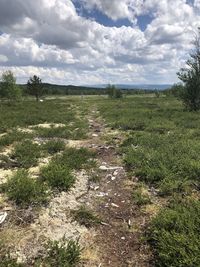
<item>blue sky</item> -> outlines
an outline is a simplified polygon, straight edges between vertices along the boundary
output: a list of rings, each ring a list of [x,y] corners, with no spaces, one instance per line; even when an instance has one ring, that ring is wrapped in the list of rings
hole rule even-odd
[[[161,84],[178,82],[176,72],[185,65],[185,61],[192,48],[192,42],[194,33],[200,25],[200,0],[34,0],[0,0],[0,74],[7,69],[11,69],[17,77],[18,82],[25,82],[32,75],[37,74],[46,82],[65,84],[91,84],[124,83],[131,84],[146,83]]]

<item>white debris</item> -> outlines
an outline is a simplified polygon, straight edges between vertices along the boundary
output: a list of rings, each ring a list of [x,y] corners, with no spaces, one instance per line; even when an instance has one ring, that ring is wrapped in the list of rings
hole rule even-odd
[[[123,169],[123,167],[116,166],[110,167],[104,166],[100,166],[99,169],[105,171],[113,171],[121,169]]]
[[[95,196],[100,197],[108,196],[108,193],[101,192]]]
[[[5,220],[8,214],[6,213],[8,212],[0,212],[0,224],[2,224]]]
[[[111,203],[111,206],[118,208],[120,207],[116,204],[114,203],[113,203]]]

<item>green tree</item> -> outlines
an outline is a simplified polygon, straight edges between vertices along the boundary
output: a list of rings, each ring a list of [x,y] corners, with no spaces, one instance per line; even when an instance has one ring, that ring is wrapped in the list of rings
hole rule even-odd
[[[114,85],[108,85],[106,89],[107,93],[110,99],[111,98],[122,98],[122,94],[121,90],[117,89]]]
[[[187,60],[186,65],[188,65],[184,68],[181,68],[180,72],[177,73],[179,78],[184,84],[184,88],[181,95],[181,98],[186,108],[192,111],[196,111],[200,109],[200,28],[198,28],[198,32],[196,35],[194,42],[194,49],[190,55],[190,58]]]
[[[27,83],[27,92],[30,96],[31,95],[35,96],[37,102],[38,100],[39,102],[40,97],[44,94],[44,90],[43,86],[42,81],[38,76],[35,75],[29,79]]]
[[[3,72],[1,77],[0,92],[0,97],[3,98],[11,100],[18,100],[21,96],[21,91],[19,87],[16,83],[16,79],[13,73],[9,70],[4,72]]]

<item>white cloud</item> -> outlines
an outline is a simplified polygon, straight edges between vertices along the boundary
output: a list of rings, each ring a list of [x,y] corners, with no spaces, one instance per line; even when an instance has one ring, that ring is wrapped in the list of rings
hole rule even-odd
[[[193,6],[188,4],[185,0],[110,0],[81,0],[82,4],[89,10],[95,8],[114,20],[126,18],[133,22],[132,26],[112,27],[107,27],[78,15],[75,6],[71,0],[23,0],[9,0],[9,6],[7,0],[0,0],[0,29],[3,33],[0,37],[0,64],[1,70],[11,67],[15,71],[20,81],[35,73],[43,77],[45,81],[64,83],[90,84],[114,82],[136,82],[158,82],[169,83],[176,80],[176,72],[182,63],[185,56],[191,48],[191,40],[193,36],[193,30],[200,26],[200,15],[197,10],[200,6],[200,1],[196,0]],[[153,19],[143,33],[136,24],[137,15],[146,15],[151,15]]]

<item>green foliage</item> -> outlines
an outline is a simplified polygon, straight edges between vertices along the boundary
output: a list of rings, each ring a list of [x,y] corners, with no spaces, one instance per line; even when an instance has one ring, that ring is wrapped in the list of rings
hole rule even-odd
[[[5,102],[2,102],[0,106],[0,133],[5,132],[15,127],[26,127],[31,125],[35,125],[45,123],[63,123],[65,124],[76,123],[82,127],[83,125],[86,132],[87,128],[87,124],[85,123],[85,119],[80,120],[75,117],[77,111],[72,106],[73,102],[76,108],[78,103],[73,100],[45,100],[43,103],[26,100],[28,101],[17,102],[12,106]]]
[[[16,79],[11,71],[4,71],[1,77],[0,90],[0,98],[3,98],[11,100],[19,100],[21,96],[21,92],[20,88],[16,85]]]
[[[61,267],[75,267],[80,261],[81,249],[79,244],[78,241],[76,241],[70,240],[67,245],[66,242],[66,240],[64,239],[60,241],[62,242],[54,241],[49,243],[48,248],[48,255],[45,261],[48,265],[50,267],[60,266]]]
[[[36,128],[38,136],[45,138],[70,138],[71,136],[71,132],[68,128],[64,126],[56,127],[52,125],[50,128],[44,128],[42,127]]]
[[[195,200],[186,200],[173,201],[170,206],[160,212],[153,221],[151,226],[150,233],[150,237],[151,243],[155,250],[156,266],[161,267],[166,267],[170,266],[177,267],[189,267],[200,266],[200,241],[199,237],[200,221],[200,202]]]
[[[28,168],[32,166],[36,166],[39,158],[40,158],[41,154],[41,149],[39,145],[31,142],[30,140],[26,140],[16,145],[13,152],[11,156],[11,158],[17,161],[20,166],[24,168]]]
[[[95,153],[88,150],[89,149],[83,148],[78,149],[74,148],[66,148],[62,155],[57,157],[55,160],[56,161],[59,163],[64,165],[71,169],[78,170],[82,168],[93,167],[95,164],[94,160],[90,160],[95,156]]]
[[[92,227],[102,222],[101,221],[91,210],[90,210],[83,206],[82,206],[77,210],[72,211],[72,213],[74,220],[78,222],[78,223],[87,227]]]
[[[1,256],[0,257],[0,267],[25,267],[25,265],[23,264],[17,263],[17,261],[16,260],[11,258],[10,255],[3,255]]]
[[[190,183],[189,181],[195,181],[199,182],[200,168],[199,162],[200,158],[198,152],[200,148],[200,143],[190,140],[181,139],[180,136],[155,134],[143,133],[141,136],[137,134],[133,135],[130,142],[133,145],[126,148],[126,154],[124,159],[127,167],[130,170],[134,170],[135,174],[147,183],[153,183],[159,185],[163,193],[178,192],[185,191]]]
[[[184,90],[184,85],[183,87],[182,83],[177,83],[175,84],[170,88],[164,91],[164,94],[167,96],[174,96],[178,98],[181,98],[183,94]]]
[[[55,154],[55,153],[63,151],[65,148],[65,142],[61,140],[51,140],[47,142],[42,146],[42,150],[43,149],[49,153],[50,154]]]
[[[195,40],[194,41],[195,49],[190,55],[190,59],[188,59],[186,63],[187,67],[186,68],[182,68],[178,74],[179,79],[185,84],[182,96],[182,100],[187,109],[191,110],[196,111],[200,109],[200,29],[199,27],[198,32],[198,33]]]
[[[122,92],[119,88],[118,90],[114,85],[108,85],[106,89],[107,91],[107,95],[108,93],[109,98],[116,98],[114,99],[122,98],[123,94],[122,96]]]
[[[23,140],[25,139],[32,138],[33,136],[33,134],[28,133],[16,130],[11,130],[13,131],[10,131],[6,134],[4,136],[0,137],[0,149],[6,146],[13,144],[14,142],[18,142]]]
[[[26,206],[34,204],[34,205],[46,202],[48,196],[46,192],[47,188],[40,182],[31,178],[26,170],[21,169],[17,171],[14,175],[9,178],[5,186],[4,185],[4,189],[9,199],[13,201],[18,205],[22,206]]]
[[[146,205],[151,203],[151,200],[146,187],[144,186],[146,185],[140,184],[135,188],[134,189],[132,193],[132,198],[134,202],[134,204],[138,205],[139,206]]]
[[[122,100],[116,105],[115,101],[110,100],[98,103],[102,114],[107,120],[111,127],[119,129],[126,130],[127,139],[122,144],[121,149],[124,155],[124,159],[127,169],[149,184],[154,184],[159,188],[161,194],[171,194],[175,192],[187,192],[192,188],[194,183],[199,185],[200,167],[200,157],[199,153],[200,145],[200,137],[199,133],[200,129],[200,118],[198,113],[187,112],[182,110],[181,102],[171,97],[154,98],[146,96],[141,97],[132,97]]]
[[[38,77],[35,75],[29,79],[27,83],[27,93],[31,95],[35,96],[37,102],[38,100],[39,102],[39,98],[44,94],[44,89],[42,84],[42,80]]]
[[[41,178],[48,183],[48,185],[61,191],[67,191],[73,186],[75,182],[75,178],[72,174],[68,167],[68,166],[62,164],[58,162],[52,161],[49,165],[42,168],[41,171]]]

